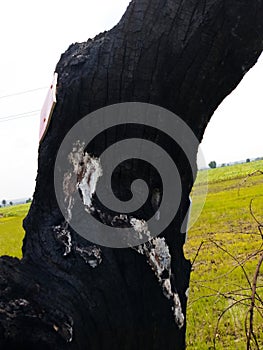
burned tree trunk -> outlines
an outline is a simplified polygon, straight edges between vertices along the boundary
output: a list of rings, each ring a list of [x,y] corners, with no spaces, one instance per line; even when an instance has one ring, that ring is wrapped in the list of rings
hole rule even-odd
[[[192,130],[200,142],[205,128],[214,111],[223,99],[234,89],[248,70],[254,65],[262,50],[263,40],[263,1],[227,1],[133,0],[119,23],[111,30],[83,43],[71,45],[61,58],[56,68],[58,74],[57,103],[48,132],[39,148],[39,163],[34,199],[24,225],[26,232],[23,247],[23,260],[3,256],[0,261],[0,284],[1,288],[0,311],[0,349],[185,349],[185,342],[187,290],[189,283],[191,264],[184,258],[183,249],[185,235],[181,233],[181,228],[188,206],[188,198],[193,182],[193,175],[183,151],[162,133],[155,129],[142,126],[111,128],[99,138],[94,140],[88,148],[89,153],[96,157],[116,141],[128,138],[143,138],[157,143],[167,151],[178,167],[183,189],[180,207],[172,221],[157,240],[140,254],[137,248],[112,248],[95,245],[81,237],[69,226],[65,226],[65,219],[58,206],[53,182],[56,157],[62,140],[75,123],[88,114],[106,106],[122,102],[139,102],[157,105],[177,114]],[[150,195],[156,188],[161,188],[161,181],[150,165],[135,159],[131,164],[121,166],[111,182],[117,197],[128,200],[127,187],[137,176],[149,182]],[[168,274],[159,279],[149,256],[153,252],[156,259],[160,258],[157,245],[161,245],[164,253],[171,260],[164,269]],[[142,221],[154,213],[149,206],[137,212],[137,217]],[[196,155],[197,149],[195,144],[192,154]],[[93,206],[99,205],[95,196]]]

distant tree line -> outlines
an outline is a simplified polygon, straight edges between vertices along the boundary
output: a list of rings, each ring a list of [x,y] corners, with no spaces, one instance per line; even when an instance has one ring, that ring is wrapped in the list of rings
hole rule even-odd
[[[3,206],[4,207],[8,204],[10,206],[14,205],[13,201],[9,201],[9,203],[7,203],[7,202],[4,198],[1,203],[0,208]],[[26,203],[30,203],[33,201],[31,200],[33,199],[29,198],[24,202]]]
[[[228,163],[223,163],[220,165],[218,166],[223,167],[228,166],[236,164],[246,163],[250,163],[252,161],[256,161],[263,160],[263,157],[259,157],[255,158],[252,159],[248,158],[247,159],[243,161],[239,161]],[[207,165],[212,169],[217,167],[217,165],[216,161],[209,161],[211,162]]]
[[[208,164],[210,168],[216,168],[217,164],[216,161],[212,161]]]

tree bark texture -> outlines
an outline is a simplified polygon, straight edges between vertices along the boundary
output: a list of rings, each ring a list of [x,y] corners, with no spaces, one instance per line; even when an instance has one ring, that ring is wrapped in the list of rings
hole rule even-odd
[[[74,124],[87,114],[107,105],[123,102],[141,102],[154,104],[174,112],[187,123],[201,143],[204,131],[214,111],[221,102],[237,85],[249,69],[256,63],[263,46],[263,0],[133,0],[119,23],[109,31],[102,33],[86,42],[72,44],[62,56],[56,68],[58,75],[57,103],[48,132],[39,147],[38,172],[34,197],[29,213],[24,221],[25,235],[22,260],[5,256],[0,258],[0,349],[75,349],[185,349],[186,321],[180,329],[174,319],[171,300],[164,296],[160,285],[145,256],[132,249],[117,249],[101,247],[101,262],[95,269],[88,264],[84,254],[93,244],[86,241],[70,229],[71,246],[67,237],[58,236],[54,228],[62,224],[64,219],[58,207],[55,195],[53,178],[56,155],[63,138]],[[89,152],[97,156],[116,140],[131,137],[145,138],[158,143],[167,150],[178,166],[183,186],[181,206],[175,218],[162,235],[167,243],[171,256],[171,288],[178,293],[184,316],[187,302],[186,291],[189,285],[191,265],[183,256],[184,236],[179,232],[187,209],[188,199],[193,183],[193,177],[183,153],[168,140],[145,127],[141,128],[111,130],[90,145]],[[155,187],[159,177],[146,165],[135,161],[130,172],[123,166],[113,184],[119,197],[125,198],[124,188],[118,185],[129,181],[143,171],[143,178]],[[143,219],[145,214],[138,212],[139,217]]]

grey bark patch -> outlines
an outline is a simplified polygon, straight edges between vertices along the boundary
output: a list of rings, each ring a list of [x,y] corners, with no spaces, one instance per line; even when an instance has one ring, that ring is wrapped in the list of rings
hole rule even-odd
[[[66,256],[71,252],[72,246],[72,240],[70,231],[67,228],[67,226],[63,227],[62,225],[58,225],[53,228],[55,232],[56,236],[56,239],[60,242],[65,246],[65,251],[63,255]]]
[[[97,267],[102,261],[101,252],[101,251],[99,248],[94,245],[93,246],[83,247],[78,247],[78,245],[75,249],[78,254],[83,258],[86,263],[87,263],[93,268]]]

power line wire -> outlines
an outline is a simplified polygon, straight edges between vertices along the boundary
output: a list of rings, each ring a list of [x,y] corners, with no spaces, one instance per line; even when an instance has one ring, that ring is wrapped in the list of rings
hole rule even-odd
[[[24,94],[34,92],[40,90],[46,89],[49,87],[41,87],[33,89],[32,89],[19,92],[5,95],[0,96],[0,99],[11,97]]]
[[[2,122],[6,122],[27,117],[33,116],[40,112],[40,110],[36,110],[32,111],[18,114],[11,115],[4,117],[0,118],[0,123]]]
[[[23,116],[10,119],[6,120],[4,120],[0,121],[0,123],[3,123],[12,121],[18,119],[26,118],[31,117],[37,115],[35,114],[30,114],[32,115],[27,115]]]
[[[21,113],[17,114],[9,115],[4,117],[0,117],[0,120],[8,118],[20,116],[33,113],[39,112],[41,110],[37,109],[39,110],[34,110]]]

